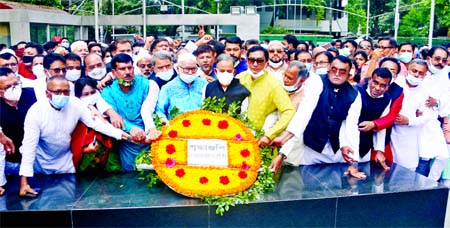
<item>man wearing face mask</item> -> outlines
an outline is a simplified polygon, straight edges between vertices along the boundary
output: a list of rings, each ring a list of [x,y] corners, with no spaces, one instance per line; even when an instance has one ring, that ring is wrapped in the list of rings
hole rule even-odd
[[[19,78],[17,78],[11,69],[4,67],[0,67],[0,138],[3,138],[0,143],[6,140],[5,137],[13,143],[12,148],[8,145],[0,145],[0,195],[2,195],[2,187],[6,182],[5,175],[14,174],[18,176],[21,158],[21,154],[17,150],[22,144],[24,133],[24,129],[23,129],[25,117],[28,110],[36,101],[34,90],[31,88],[22,88]]]
[[[0,54],[0,67],[5,67],[9,68],[15,73],[16,77],[18,77],[22,83],[22,87],[34,87],[36,83],[32,80],[24,77],[18,73],[18,61],[16,57],[12,54],[8,52],[4,52],[6,53]]]
[[[440,178],[442,172],[447,162],[448,156],[447,147],[443,133],[440,127],[440,123],[438,120],[439,110],[431,108],[427,104],[430,93],[423,79],[427,77],[428,66],[426,62],[422,60],[416,59],[410,63],[407,78],[399,76],[396,81],[403,87],[405,95],[402,108],[397,118],[391,134],[391,145],[394,156],[394,162],[431,178],[436,181]],[[433,158],[434,162],[430,170],[430,163]]]
[[[21,178],[19,194],[21,196],[34,195],[39,194],[28,185],[28,177],[32,177],[35,173],[50,174],[75,173],[75,170],[72,159],[72,154],[70,147],[71,135],[78,121],[82,122],[88,127],[118,140],[131,140],[131,136],[121,130],[114,127],[108,123],[98,119],[93,119],[88,108],[77,98],[73,96],[69,96],[70,92],[68,81],[62,75],[49,78],[46,92],[47,100],[39,100],[30,108],[25,118],[24,127],[24,137],[20,150],[22,157],[19,174]]]
[[[33,57],[32,62],[32,71],[36,78],[36,79],[45,78],[44,68],[43,66],[43,62],[44,56],[42,55],[37,55]]]
[[[24,77],[33,80],[37,77],[33,74],[32,69],[32,63],[31,63],[34,56],[43,54],[44,50],[43,46],[39,44],[32,42],[30,42],[25,45],[25,47],[21,63],[19,63],[18,68],[18,73]]]
[[[104,78],[107,72],[106,67],[103,61],[102,60],[101,56],[95,53],[91,53],[86,56],[85,61],[85,75],[99,82],[100,80]]]
[[[218,79],[206,85],[203,94],[202,98],[215,97],[218,99],[225,97],[225,112],[227,111],[230,104],[234,102],[239,101],[242,107],[247,107],[248,99],[246,98],[250,95],[250,91],[241,84],[240,83],[238,78],[234,78],[234,71],[233,58],[226,54],[221,54],[217,59],[216,67],[214,70]]]
[[[401,62],[401,70],[399,74],[406,77],[407,76],[409,63],[414,59],[414,50],[415,46],[412,43],[408,42],[403,42],[405,43],[401,43],[398,48],[398,53],[396,58]]]
[[[279,41],[271,41],[269,44],[267,49],[269,53],[269,61],[266,70],[278,80],[283,83],[283,76],[287,66],[283,58],[284,53],[284,49],[283,44]]]
[[[326,51],[324,51],[316,54],[314,60],[314,65],[313,69],[316,74],[319,75],[326,75],[328,72],[330,65],[331,62],[334,57],[333,56],[330,52]]]
[[[112,72],[116,78],[111,85],[102,90],[101,95],[105,100],[124,120],[124,130],[129,133],[134,141],[144,143],[148,135],[152,136],[158,133],[155,127],[152,116],[158,97],[159,88],[154,81],[146,79],[139,75],[135,76],[132,58],[128,54],[121,53],[114,56],[111,62]],[[121,142],[119,146],[122,168],[125,171],[133,171],[135,168],[135,158],[141,151],[150,149],[148,145],[143,145],[127,142]]]
[[[150,76],[150,80],[154,80],[156,82],[160,89],[168,83],[177,77],[177,73],[174,69],[173,63],[172,61],[172,57],[170,53],[165,51],[157,51],[152,57],[152,64],[154,67],[154,71],[152,75]]]
[[[68,81],[72,84],[79,79],[82,75],[81,59],[78,55],[71,53],[70,53],[65,56],[66,74],[65,76]]]
[[[174,79],[161,88],[156,109],[156,114],[166,122],[174,117],[170,115],[171,110],[177,108],[181,114],[182,113],[200,108],[202,101],[202,91],[207,82],[205,79],[199,77],[199,73],[195,56],[189,53],[186,53],[179,56],[178,63],[178,69],[179,75]]]
[[[255,127],[258,130],[263,128],[265,120],[269,114],[277,110],[281,115],[277,122],[262,136],[258,143],[261,146],[265,146],[269,144],[274,137],[281,133],[285,129],[295,113],[295,111],[291,101],[280,83],[264,69],[266,67],[269,55],[267,50],[260,46],[254,46],[247,51],[247,58],[249,69],[237,76],[240,81],[250,92],[248,108],[248,117]]]
[[[225,48],[224,53],[228,54],[233,57],[235,61],[234,63],[235,71],[235,75],[236,75],[247,70],[248,68],[247,62],[245,58],[242,58],[242,42],[240,38],[238,37],[227,37],[225,43]]]
[[[296,53],[295,59],[305,64],[306,68],[309,71],[307,72],[311,71],[312,67],[312,55],[307,51],[303,51],[303,50]]]
[[[344,48],[340,50],[340,55],[342,55],[346,57],[352,58],[354,54],[354,53],[357,49],[358,45],[357,44],[354,40],[346,40],[343,45],[344,47]]]

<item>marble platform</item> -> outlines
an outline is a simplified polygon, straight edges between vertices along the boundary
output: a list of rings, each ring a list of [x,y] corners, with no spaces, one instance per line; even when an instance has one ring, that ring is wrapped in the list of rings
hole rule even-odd
[[[35,198],[18,198],[18,177],[9,178],[6,195],[0,198],[0,227],[20,226],[63,227],[245,227],[443,227],[449,189],[429,179],[394,164],[391,170],[386,172],[376,165],[367,163],[361,166],[362,170],[368,174],[367,180],[357,180],[343,175],[347,165],[340,164],[293,167],[284,167],[275,192],[265,194],[258,200],[246,205],[238,205],[222,216],[215,214],[215,207],[205,204],[198,200],[181,196],[162,184],[149,189],[140,178],[141,174],[137,173],[84,175],[82,176],[68,175],[37,176],[29,183],[41,193]]]

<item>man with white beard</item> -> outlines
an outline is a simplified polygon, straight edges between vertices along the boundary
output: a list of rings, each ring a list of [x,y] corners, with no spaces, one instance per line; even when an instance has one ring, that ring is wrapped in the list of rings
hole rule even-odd
[[[283,44],[279,41],[271,41],[269,44],[267,49],[269,53],[269,61],[267,67],[266,65],[266,70],[271,74],[279,81],[283,84],[283,81],[284,73],[288,65],[285,62],[283,58],[284,52]]]

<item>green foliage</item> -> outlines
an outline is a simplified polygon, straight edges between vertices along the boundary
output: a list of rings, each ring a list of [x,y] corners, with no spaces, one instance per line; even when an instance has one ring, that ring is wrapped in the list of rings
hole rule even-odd
[[[325,9],[320,7],[308,7],[308,10],[316,15],[316,21],[317,23],[325,18]],[[308,3],[308,4],[316,6],[326,6],[326,1],[324,0],[309,0]]]
[[[348,28],[349,32],[354,32],[352,33],[357,34],[358,30],[358,26],[360,28],[362,33],[365,33],[366,24],[366,20],[364,18],[349,14],[348,15]],[[345,10],[362,16],[366,16],[366,4],[362,4],[360,0],[348,0],[348,4],[345,8]]]
[[[215,97],[211,97],[205,98],[201,107],[201,109],[210,111],[218,113],[223,113],[225,108],[225,100],[226,98],[224,97],[220,99],[216,99],[218,98],[214,96]]]
[[[262,30],[261,33],[264,34],[285,34],[289,33],[287,29],[283,27],[276,27],[268,26]]]
[[[169,111],[169,115],[168,117],[170,120],[174,118],[175,117],[180,114],[180,110],[175,106]]]

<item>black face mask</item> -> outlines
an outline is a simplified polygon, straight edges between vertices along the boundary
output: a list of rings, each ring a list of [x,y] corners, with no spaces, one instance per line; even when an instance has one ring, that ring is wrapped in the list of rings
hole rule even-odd
[[[35,56],[23,56],[22,59],[23,63],[31,63],[34,57]]]

